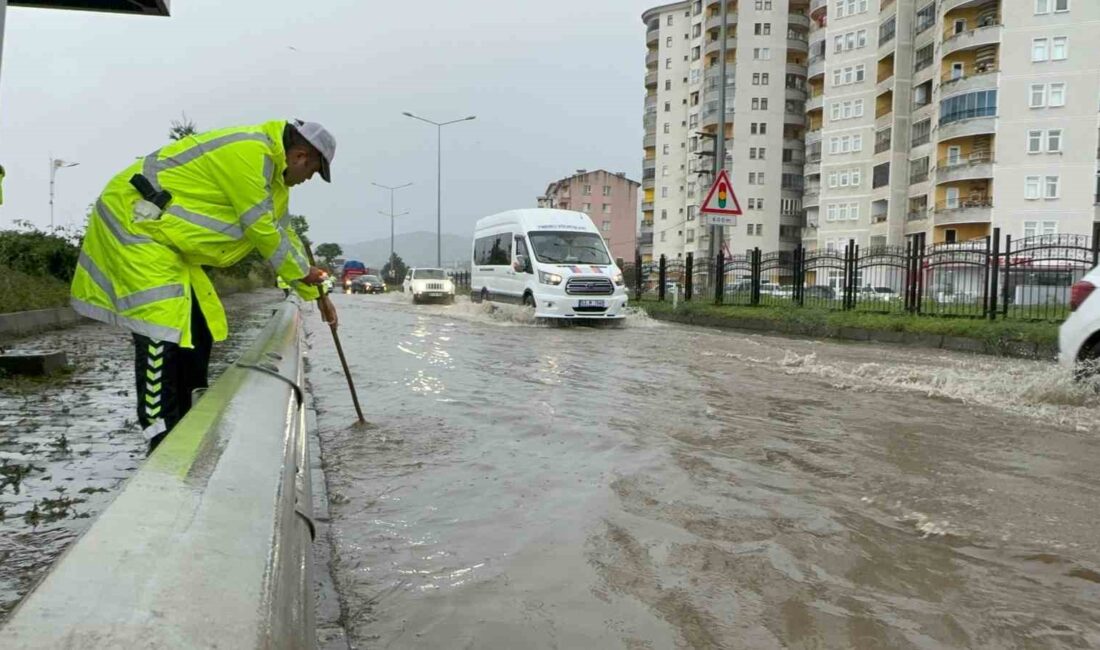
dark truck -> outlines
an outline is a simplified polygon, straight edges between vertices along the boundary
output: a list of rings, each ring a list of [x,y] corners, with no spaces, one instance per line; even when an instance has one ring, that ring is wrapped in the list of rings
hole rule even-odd
[[[354,260],[347,260],[344,264],[341,270],[341,281],[345,292],[350,292],[353,279],[358,277],[369,274],[369,269],[361,262]]]

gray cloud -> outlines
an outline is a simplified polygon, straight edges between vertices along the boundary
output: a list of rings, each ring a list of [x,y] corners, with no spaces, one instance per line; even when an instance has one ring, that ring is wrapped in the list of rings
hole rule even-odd
[[[410,210],[398,231],[435,230],[435,128],[400,115],[405,109],[439,121],[476,114],[479,119],[443,128],[444,232],[467,235],[477,217],[504,209],[532,206],[548,182],[582,168],[605,168],[640,177],[644,28],[638,16],[652,4],[625,0],[602,3],[566,0],[551,5],[513,1],[377,3],[360,0],[232,0],[178,0],[171,19],[18,8],[9,9],[0,95],[0,162],[7,168],[0,228],[19,218],[48,224],[48,156],[81,162],[79,167],[59,171],[56,210],[58,224],[78,223],[108,178],[134,159],[166,143],[169,123],[184,111],[204,130],[297,116],[322,122],[339,138],[333,185],[315,181],[292,191],[291,210],[308,216],[316,239],[349,242],[389,235],[389,220],[376,212],[388,208],[388,193],[369,184],[416,183],[398,194],[398,210]]]

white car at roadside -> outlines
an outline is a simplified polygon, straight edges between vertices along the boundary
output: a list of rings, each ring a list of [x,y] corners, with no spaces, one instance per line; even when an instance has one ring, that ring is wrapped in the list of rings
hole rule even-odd
[[[455,299],[455,287],[453,281],[448,277],[443,269],[437,268],[413,268],[407,272],[404,282],[404,291],[411,294],[414,304],[431,301],[438,301],[453,304]]]
[[[1059,332],[1059,360],[1063,366],[1072,370],[1079,379],[1096,374],[1100,363],[1100,296],[1094,296],[1095,291],[1100,285],[1100,267],[1096,267],[1087,273],[1083,278],[1072,285],[1070,300],[1070,315],[1061,326]]]

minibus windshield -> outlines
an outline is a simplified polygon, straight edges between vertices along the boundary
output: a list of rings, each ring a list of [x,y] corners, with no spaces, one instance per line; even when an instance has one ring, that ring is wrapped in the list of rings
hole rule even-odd
[[[553,264],[589,264],[606,265],[611,263],[602,238],[597,234],[585,232],[572,232],[543,231],[528,233],[537,260],[542,263]]]

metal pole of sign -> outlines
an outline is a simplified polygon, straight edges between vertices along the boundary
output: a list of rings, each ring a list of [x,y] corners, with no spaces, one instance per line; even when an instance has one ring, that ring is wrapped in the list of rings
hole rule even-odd
[[[721,0],[721,24],[719,36],[720,40],[720,65],[718,121],[715,142],[715,155],[713,179],[717,179],[719,171],[725,169],[725,141],[727,73],[727,40],[728,28],[727,24],[728,10],[728,0]],[[718,250],[722,250],[725,226],[721,225],[714,225],[711,230],[711,245]],[[711,250],[713,260],[715,249]]]

